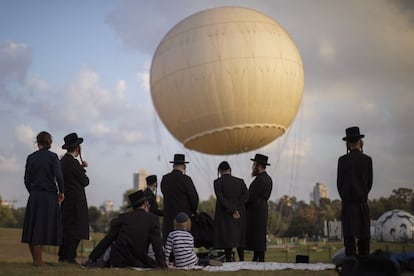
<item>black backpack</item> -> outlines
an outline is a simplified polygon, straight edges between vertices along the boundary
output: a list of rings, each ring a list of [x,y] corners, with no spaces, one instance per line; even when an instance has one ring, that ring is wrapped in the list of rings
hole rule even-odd
[[[192,224],[190,231],[194,238],[194,247],[198,248],[201,247],[209,248],[213,246],[214,240],[214,229],[213,220],[206,212],[201,212],[191,216],[191,220]]]

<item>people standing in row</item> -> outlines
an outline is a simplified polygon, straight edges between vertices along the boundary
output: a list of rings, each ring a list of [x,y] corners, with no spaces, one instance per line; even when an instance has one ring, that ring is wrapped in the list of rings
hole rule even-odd
[[[159,222],[156,215],[149,213],[150,206],[147,198],[142,190],[138,190],[128,196],[130,203],[128,207],[132,207],[133,211],[119,215],[117,219],[112,227],[118,231],[114,242],[111,248],[110,257],[110,262],[113,267],[121,267],[166,268],[165,256],[162,245]],[[148,249],[151,244],[155,257],[155,261],[148,256]]]
[[[187,161],[185,161],[185,154],[174,154],[174,160],[169,162],[173,164],[173,170],[169,173],[163,176],[161,183],[161,190],[163,194],[164,206],[163,236],[164,242],[165,242],[170,232],[174,230],[174,220],[176,215],[181,212],[185,212],[190,217],[191,215],[196,213],[198,207],[199,197],[191,177],[187,176],[185,173]]]
[[[265,261],[265,254],[267,243],[266,239],[267,233],[268,209],[268,201],[270,197],[273,185],[271,177],[266,173],[266,166],[269,166],[267,156],[260,154],[256,154],[255,157],[250,161],[253,161],[252,170],[252,176],[255,178],[249,187],[249,197],[246,203],[246,249],[254,251],[252,261],[263,262]]]
[[[147,187],[144,191],[145,196],[147,197],[150,205],[150,213],[154,214],[160,217],[164,216],[163,215],[163,211],[159,209],[157,201],[157,188],[158,184],[156,175],[150,175],[146,177],[146,181]]]
[[[219,177],[214,182],[214,190],[216,197],[216,203],[214,221],[214,247],[224,249],[226,262],[233,261],[232,256],[233,248],[238,248],[239,261],[244,261],[243,247],[245,246],[245,203],[248,198],[248,193],[246,185],[243,179],[238,178],[231,175],[231,168],[228,162],[224,161],[218,165],[218,173]]]
[[[83,138],[79,138],[76,133],[70,133],[63,138],[65,143],[61,148],[67,150],[66,154],[61,158],[61,163],[65,185],[65,200],[61,203],[63,220],[63,243],[58,252],[60,262],[76,263],[77,249],[81,239],[89,239],[89,229],[88,206],[85,191],[85,187],[89,185],[89,180],[85,169],[88,165],[86,161],[79,162],[76,158],[81,154],[81,148],[80,144],[83,142]]]
[[[64,199],[64,181],[61,168],[57,154],[50,151],[52,143],[52,137],[47,131],[42,131],[37,135],[36,139],[38,150],[34,152],[27,157],[24,177],[24,183],[29,195],[25,213],[21,243],[28,243],[35,267],[44,265],[42,258],[42,245],[61,245],[62,241],[62,236],[61,213],[59,205]]]
[[[346,129],[346,136],[342,138],[346,143],[347,153],[338,159],[337,176],[337,187],[342,203],[342,208],[341,212],[345,251],[345,256],[354,256],[358,254],[363,256],[369,254],[370,250],[370,219],[369,208],[367,203],[368,199],[368,195],[373,185],[373,175],[372,158],[363,153],[363,138],[365,137],[360,131],[358,127],[351,127]]]

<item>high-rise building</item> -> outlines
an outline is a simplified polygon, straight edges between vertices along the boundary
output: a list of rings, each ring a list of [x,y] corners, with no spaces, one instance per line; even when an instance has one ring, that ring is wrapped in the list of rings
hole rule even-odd
[[[114,204],[112,200],[105,200],[102,205],[101,208],[102,206],[102,211],[105,213],[110,213],[114,211]]]
[[[326,185],[323,184],[318,182],[314,187],[312,192],[310,194],[311,201],[315,202],[315,203],[319,208],[320,204],[320,199],[324,198],[328,198],[328,191]]]
[[[146,170],[142,169],[140,170],[139,170],[133,174],[133,188],[136,190],[145,190],[146,186],[146,178],[149,174]]]

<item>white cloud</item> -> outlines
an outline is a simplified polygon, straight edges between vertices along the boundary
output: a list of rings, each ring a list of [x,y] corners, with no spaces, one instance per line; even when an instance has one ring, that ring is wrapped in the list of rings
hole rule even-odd
[[[19,142],[28,148],[33,148],[36,142],[36,135],[32,128],[30,126],[24,125],[18,125],[15,129],[15,136]]]
[[[19,163],[15,157],[11,157],[2,155],[0,155],[0,172],[9,173],[15,173],[21,171],[22,167],[22,164]]]
[[[116,87],[116,92],[119,98],[121,99],[125,98],[126,91],[127,87],[126,86],[126,82],[123,80],[119,80]]]
[[[150,79],[149,72],[147,71],[145,72],[141,72],[137,73],[137,79],[139,84],[141,88],[145,89],[147,91],[151,90],[150,89]]]
[[[327,64],[333,64],[335,61],[335,56],[336,52],[333,44],[332,41],[326,38],[324,38],[320,41],[319,50],[319,57]]]
[[[8,40],[0,43],[0,83],[7,81],[11,81],[15,80],[19,82],[23,82],[26,76],[28,68],[31,63],[31,50],[24,44],[20,44],[12,41]]]

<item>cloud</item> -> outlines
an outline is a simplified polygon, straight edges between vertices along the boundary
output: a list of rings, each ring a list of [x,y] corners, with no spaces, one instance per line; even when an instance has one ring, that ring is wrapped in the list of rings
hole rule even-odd
[[[325,38],[323,38],[320,43],[319,50],[319,55],[322,60],[327,64],[333,64],[335,60],[335,49],[333,45],[332,41],[329,40]]]
[[[0,172],[5,173],[15,173],[21,171],[22,167],[21,163],[17,161],[17,160],[15,157],[5,156],[1,154],[0,155]]]
[[[145,90],[148,91],[150,90],[150,79],[149,72],[147,71],[143,72],[141,72],[137,73],[137,79],[140,86],[141,87]]]
[[[28,67],[31,63],[31,51],[25,44],[21,44],[8,40],[0,43],[0,84],[7,81],[11,81],[15,80],[21,83],[23,82],[26,76]]]
[[[17,141],[21,142],[20,143],[28,148],[33,148],[33,147],[36,142],[36,135],[32,128],[30,126],[24,125],[17,125],[15,129],[15,134]]]

